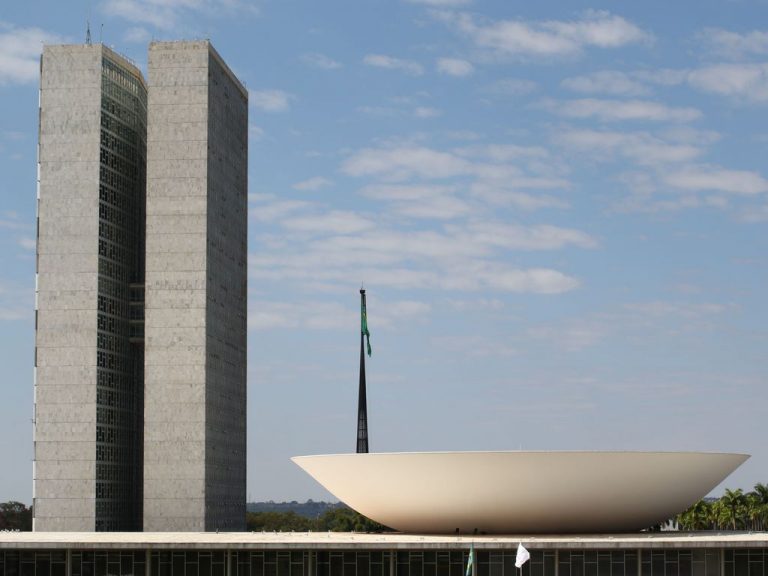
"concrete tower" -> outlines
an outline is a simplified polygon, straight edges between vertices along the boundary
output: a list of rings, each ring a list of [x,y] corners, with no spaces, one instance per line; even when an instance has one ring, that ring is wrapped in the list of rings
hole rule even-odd
[[[207,40],[200,42],[156,42],[149,45],[149,75],[146,267],[146,331],[144,441],[144,530],[243,530],[245,525],[246,436],[247,140],[248,93]]]
[[[247,193],[247,92],[208,42],[152,43],[149,56],[150,97],[139,70],[103,45],[45,47],[41,65],[35,384],[35,453],[34,490],[35,530],[87,531],[138,530],[242,530],[245,524]]]
[[[129,62],[102,45],[45,46],[41,63],[38,192],[38,232],[36,301],[34,494],[35,530],[141,530],[143,367],[140,294],[144,270],[143,246],[146,142],[146,88],[140,72]]]

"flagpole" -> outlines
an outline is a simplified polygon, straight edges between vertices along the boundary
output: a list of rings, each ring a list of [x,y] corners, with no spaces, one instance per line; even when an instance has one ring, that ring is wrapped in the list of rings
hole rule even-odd
[[[360,353],[359,388],[358,409],[357,444],[356,453],[369,453],[368,439],[367,406],[365,363],[365,348],[364,343],[367,331],[367,318],[365,290],[361,287],[360,291],[361,299],[361,320]]]

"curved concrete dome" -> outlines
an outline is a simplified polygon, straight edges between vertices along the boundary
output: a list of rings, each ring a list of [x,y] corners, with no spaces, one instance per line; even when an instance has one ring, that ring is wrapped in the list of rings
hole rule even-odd
[[[378,453],[302,456],[291,459],[343,502],[367,517],[399,531],[421,533],[473,533],[617,532],[643,529],[674,516],[708,493],[750,456],[741,454],[681,452],[515,452]]]

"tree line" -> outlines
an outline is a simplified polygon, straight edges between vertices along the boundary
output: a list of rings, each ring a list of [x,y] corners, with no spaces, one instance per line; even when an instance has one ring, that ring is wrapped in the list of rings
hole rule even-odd
[[[372,520],[345,506],[341,506],[328,509],[324,512],[313,517],[302,516],[293,511],[281,512],[276,511],[246,512],[246,525],[248,531],[266,531],[271,532],[284,531],[304,532],[315,531],[350,532],[388,532],[392,530]]]
[[[15,501],[0,503],[0,530],[7,530],[32,531],[32,507],[27,507],[25,504]]]
[[[675,517],[669,524],[680,530],[717,530],[721,531],[736,530],[768,531],[768,484],[757,483],[752,491],[745,492],[741,489],[727,489],[719,499],[702,499]],[[325,531],[342,532],[389,532],[391,529],[374,521],[343,505],[332,506],[325,503],[318,503],[329,507],[324,512],[311,516],[304,516],[292,511],[263,511],[246,513],[247,531],[291,532]],[[32,527],[32,508],[15,501],[0,503],[0,530],[11,530],[30,531]]]
[[[700,500],[675,518],[678,528],[682,530],[744,530],[761,531],[768,530],[768,485],[757,483],[752,491],[746,493],[741,489],[731,490],[727,488],[721,498],[714,500]]]

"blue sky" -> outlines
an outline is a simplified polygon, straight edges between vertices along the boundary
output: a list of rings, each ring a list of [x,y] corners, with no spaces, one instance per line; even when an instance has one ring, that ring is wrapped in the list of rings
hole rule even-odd
[[[38,59],[42,43],[82,43],[89,14],[93,36],[145,66],[148,40],[209,38],[250,90],[249,239],[249,497],[254,500],[322,499],[328,495],[289,460],[292,455],[353,451],[355,447],[359,321],[358,288],[365,281],[374,354],[368,365],[371,450],[615,449],[739,451],[753,455],[724,485],[748,489],[768,479],[767,409],[768,281],[768,26],[768,1],[758,0],[660,2],[433,0],[137,0],[5,2],[0,10],[0,221],[0,499],[31,500],[35,196]]]

